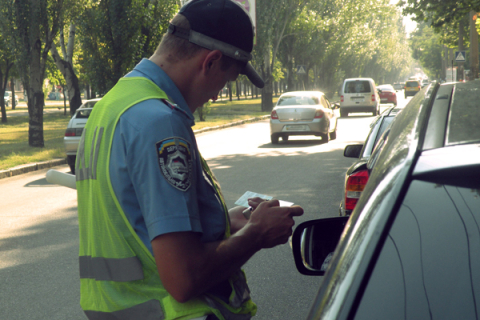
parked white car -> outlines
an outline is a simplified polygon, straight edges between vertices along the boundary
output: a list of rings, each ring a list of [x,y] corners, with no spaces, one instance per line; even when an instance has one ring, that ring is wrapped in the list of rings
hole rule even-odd
[[[75,174],[75,163],[78,146],[81,138],[82,133],[87,121],[90,114],[93,109],[94,105],[101,99],[99,98],[96,99],[86,100],[76,111],[68,123],[64,138],[64,144],[67,158],[67,162],[70,167],[72,174]]]
[[[12,92],[10,91],[5,91],[4,98],[6,108],[7,106],[8,108],[11,104],[12,96]],[[15,105],[18,105],[19,102],[18,97],[19,96],[15,95]]]

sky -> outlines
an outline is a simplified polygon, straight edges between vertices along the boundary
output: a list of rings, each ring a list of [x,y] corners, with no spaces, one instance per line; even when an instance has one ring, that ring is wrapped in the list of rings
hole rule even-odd
[[[405,27],[407,35],[408,35],[415,30],[416,26],[416,22],[412,21],[409,17],[405,17],[404,15],[403,20],[403,24]],[[390,0],[390,4],[397,4],[399,0]]]

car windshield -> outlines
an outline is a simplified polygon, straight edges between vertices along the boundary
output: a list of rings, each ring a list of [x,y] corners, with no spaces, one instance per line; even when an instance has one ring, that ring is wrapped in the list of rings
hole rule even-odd
[[[419,85],[420,84],[416,81],[410,81],[406,83],[406,86],[409,87],[418,87]]]
[[[318,97],[314,96],[282,96],[277,103],[277,106],[283,106],[302,105],[318,105],[319,101]]]
[[[470,81],[472,82],[458,83],[456,86],[452,100],[450,112],[449,127],[447,133],[447,145],[463,144],[467,143],[478,142],[480,141],[480,130],[477,129],[480,127],[480,109],[478,106],[478,101],[480,101],[480,93],[478,81]]]
[[[345,84],[344,93],[367,93],[371,92],[370,84],[369,81],[363,80],[356,80],[354,81],[350,81]]]

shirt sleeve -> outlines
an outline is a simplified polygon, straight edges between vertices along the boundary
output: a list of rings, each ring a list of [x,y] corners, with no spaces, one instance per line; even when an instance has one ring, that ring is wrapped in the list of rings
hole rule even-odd
[[[189,231],[202,232],[202,226],[200,221],[195,180],[195,168],[192,164],[196,153],[192,149],[196,147],[191,140],[191,131],[182,114],[172,109],[159,100],[147,100],[136,105],[127,110],[121,117],[116,127],[111,151],[110,166],[111,179],[114,191],[121,206],[131,224],[144,242],[149,242],[159,235],[174,232]]]

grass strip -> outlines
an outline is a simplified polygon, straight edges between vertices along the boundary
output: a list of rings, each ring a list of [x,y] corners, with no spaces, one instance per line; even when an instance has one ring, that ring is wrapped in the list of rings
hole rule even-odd
[[[8,116],[7,123],[0,123],[0,170],[4,170],[25,164],[57,159],[65,157],[63,141],[64,134],[70,117],[67,111],[67,115],[63,115],[63,108],[54,107],[60,111],[58,112],[44,114],[44,148],[36,148],[28,146],[28,122],[29,120],[27,115],[17,116]],[[206,116],[206,121],[199,121],[198,113],[195,111],[195,125],[192,130],[196,130],[208,127],[213,127],[229,123],[269,114],[269,112],[261,112],[261,99],[255,99],[224,101],[217,101],[209,106],[209,112]],[[278,98],[274,97],[274,104]]]

